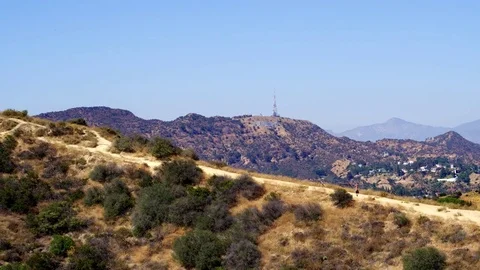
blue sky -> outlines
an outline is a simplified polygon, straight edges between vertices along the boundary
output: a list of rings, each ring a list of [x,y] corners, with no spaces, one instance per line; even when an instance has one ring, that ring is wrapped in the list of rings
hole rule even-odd
[[[0,108],[28,109],[33,114],[79,106],[102,105],[130,110],[141,117],[168,120],[193,112],[209,116],[217,115],[230,116],[246,114],[271,114],[273,88],[277,91],[279,112],[283,116],[308,120],[328,129],[340,131],[360,125],[382,122],[393,116],[424,124],[450,126],[480,118],[480,31],[480,1],[257,1],[63,1],[0,1]]]

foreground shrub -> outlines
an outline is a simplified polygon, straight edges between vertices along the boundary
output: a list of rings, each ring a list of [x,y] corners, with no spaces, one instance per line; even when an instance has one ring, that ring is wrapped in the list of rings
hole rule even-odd
[[[111,219],[121,215],[128,211],[135,204],[129,190],[125,183],[118,179],[113,181],[105,186],[105,196],[103,204],[104,206],[104,215],[106,219]]]
[[[116,165],[112,163],[108,164],[102,164],[95,166],[93,170],[90,173],[89,177],[93,180],[100,182],[107,182],[113,180],[113,179],[121,177],[124,173],[122,169]]]
[[[36,234],[41,235],[46,235],[61,234],[76,230],[80,228],[84,223],[76,218],[76,212],[72,209],[70,204],[66,202],[55,202],[45,208],[41,210],[39,214],[35,216],[28,216],[27,222],[29,226]]]
[[[97,204],[102,204],[104,200],[105,195],[102,189],[97,187],[93,187],[88,189],[85,195],[84,202],[85,205],[90,206]]]
[[[28,213],[30,209],[36,206],[38,202],[51,196],[51,190],[47,184],[37,179],[29,178],[15,179],[17,178],[0,178],[0,209],[7,209],[19,213]]]
[[[406,254],[402,257],[403,265],[403,269],[407,270],[430,269],[440,270],[445,268],[446,264],[446,256],[441,252],[437,249],[433,247],[427,247],[423,248],[419,248],[412,251]]]
[[[217,201],[206,207],[205,211],[202,214],[198,219],[196,223],[196,226],[198,229],[207,230],[214,232],[221,232],[226,230],[234,223],[234,218],[230,214],[229,210],[228,205],[221,201]]]
[[[161,173],[162,179],[166,182],[170,184],[187,186],[185,185],[194,185],[199,183],[201,179],[202,175],[202,171],[196,165],[193,161],[178,160],[170,162],[164,163],[161,169]]]
[[[297,221],[309,222],[321,220],[319,219],[323,216],[323,212],[319,204],[315,203],[306,203],[308,204],[299,205],[295,206],[294,210],[294,214]]]
[[[15,170],[15,166],[11,158],[11,155],[16,145],[16,141],[14,139],[15,143],[15,146],[12,145],[8,143],[7,139],[6,139],[2,142],[0,142],[0,173],[11,173]]]
[[[456,204],[462,206],[471,206],[472,204],[472,202],[463,200],[453,196],[447,196],[445,197],[444,197],[437,199],[437,202],[442,203],[449,203]]]
[[[41,270],[48,270],[55,269],[57,268],[59,264],[54,258],[53,254],[44,252],[36,252],[38,253],[34,253],[26,262],[26,264],[30,269]]]
[[[73,240],[69,237],[68,236],[54,235],[52,241],[51,240],[49,251],[53,254],[57,256],[66,257],[69,250],[73,248],[75,244]]]
[[[189,232],[184,236],[176,239],[173,245],[174,256],[185,268],[208,269],[214,269],[221,266],[222,262],[221,258],[225,253],[225,246],[219,238],[213,233],[209,231],[197,230]]]
[[[167,220],[169,211],[169,205],[176,199],[184,196],[186,192],[183,187],[175,186],[170,186],[164,183],[158,183],[149,187],[143,188],[140,192],[133,214],[132,221],[134,228],[134,234],[137,236],[142,236],[150,229],[161,224]]]
[[[169,215],[168,220],[172,223],[181,226],[192,226],[199,218],[203,213],[204,209],[211,201],[211,195],[209,190],[205,188],[188,188],[186,197],[179,198],[172,203],[169,208]]]
[[[340,208],[344,208],[348,206],[352,203],[353,199],[352,195],[348,193],[345,189],[335,189],[334,193],[330,194],[331,200],[333,201],[334,205]]]
[[[227,269],[259,269],[261,258],[261,254],[257,246],[250,241],[246,240],[242,240],[232,244],[228,249],[225,256],[224,260],[224,264]]]
[[[85,244],[87,245],[83,245],[76,249],[72,256],[71,255],[69,266],[68,264],[68,269],[75,270],[102,270],[107,269],[107,265],[108,259],[107,261],[106,255],[108,251],[97,247],[90,244]]]
[[[149,144],[149,150],[152,155],[157,158],[160,159],[172,156],[178,154],[180,151],[180,149],[174,146],[171,141],[162,138],[156,137],[151,140]]]
[[[1,266],[0,265],[0,270],[30,270],[28,266],[26,264],[22,263],[11,263],[13,264],[8,264]]]

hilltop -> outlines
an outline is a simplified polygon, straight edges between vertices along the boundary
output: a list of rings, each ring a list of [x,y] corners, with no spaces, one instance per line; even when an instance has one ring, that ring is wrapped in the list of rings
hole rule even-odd
[[[474,270],[480,266],[478,236],[480,221],[480,213],[476,211],[449,209],[439,206],[363,194],[341,207],[335,206],[329,195],[334,191],[327,187],[303,181],[243,176],[219,169],[196,165],[192,161],[173,152],[162,161],[145,152],[127,153],[113,153],[113,142],[104,137],[110,131],[69,123],[53,123],[20,115],[19,118],[0,117],[0,156],[0,206],[3,215],[0,224],[0,265],[7,263],[25,264],[35,269],[42,265],[48,269],[82,269],[94,260],[96,269],[179,269],[186,268],[209,269],[220,265],[227,269],[323,269],[352,268],[398,269],[402,268],[402,258],[408,258],[410,252],[425,246],[433,246],[446,255],[447,266]]]
[[[170,139],[177,145],[183,148],[192,148],[201,159],[222,161],[233,167],[248,169],[264,172],[304,178],[315,179],[326,176],[336,161],[346,159],[354,163],[394,163],[398,161],[414,160],[421,157],[446,157],[472,164],[480,164],[480,149],[462,138],[451,142],[448,136],[440,136],[435,140],[424,142],[405,140],[383,140],[375,143],[355,141],[345,137],[335,137],[311,122],[280,117],[254,116],[249,115],[236,117],[206,117],[196,114],[189,114],[171,121],[145,120],[128,111],[103,107],[82,107],[63,111],[40,114],[39,117],[54,121],[64,121],[75,118],[83,118],[91,126],[107,126],[126,134],[141,134],[149,137],[160,136]]]

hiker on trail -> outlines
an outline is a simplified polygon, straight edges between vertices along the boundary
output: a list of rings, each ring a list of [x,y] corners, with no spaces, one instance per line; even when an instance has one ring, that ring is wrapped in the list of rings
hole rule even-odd
[[[358,186],[358,182],[355,186],[355,192],[357,197],[358,197],[359,191]]]

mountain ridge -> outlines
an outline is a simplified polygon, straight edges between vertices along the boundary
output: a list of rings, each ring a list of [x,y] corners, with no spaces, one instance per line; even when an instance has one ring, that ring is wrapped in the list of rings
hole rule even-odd
[[[221,160],[234,167],[257,170],[266,173],[273,173],[310,179],[320,177],[325,170],[329,169],[336,160],[345,159],[372,163],[377,162],[392,162],[397,159],[420,156],[435,156],[464,157],[470,162],[480,164],[480,149],[472,146],[472,154],[465,150],[465,145],[470,146],[469,142],[458,140],[448,143],[443,143],[439,140],[430,143],[426,142],[394,140],[386,140],[378,142],[364,142],[356,141],[346,137],[336,137],[309,121],[278,117],[248,115],[232,117],[224,117],[220,116],[208,117],[193,113],[182,116],[172,121],[150,120],[142,119],[127,111],[119,109],[111,109],[107,107],[80,107],[63,111],[40,114],[38,117],[56,121],[64,121],[74,118],[84,118],[90,126],[108,126],[128,135],[135,134],[141,134],[149,137],[160,136],[169,139],[182,148],[192,148],[203,160]],[[456,152],[455,143],[461,149]]]

